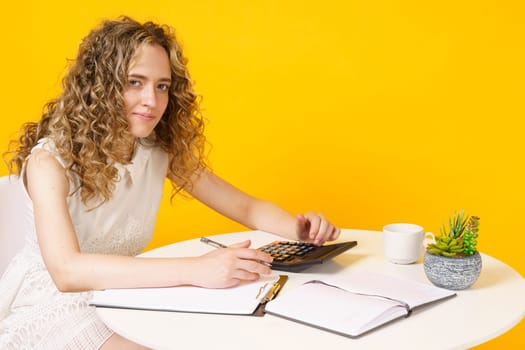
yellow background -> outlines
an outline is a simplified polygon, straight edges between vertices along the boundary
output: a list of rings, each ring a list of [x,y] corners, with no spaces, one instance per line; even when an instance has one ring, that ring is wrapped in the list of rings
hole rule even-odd
[[[43,104],[57,93],[67,60],[73,58],[81,38],[101,19],[126,14],[141,20],[150,19],[175,25],[184,46],[198,94],[204,95],[203,110],[208,119],[207,136],[211,146],[210,160],[214,171],[247,192],[276,202],[293,213],[317,209],[341,227],[380,230],[384,224],[401,221],[418,223],[435,233],[448,214],[459,208],[481,216],[480,250],[505,262],[525,274],[523,226],[525,193],[522,138],[524,110],[525,58],[525,12],[522,0],[466,0],[418,1],[414,0],[286,1],[269,0],[235,1],[90,1],[11,1],[0,13],[2,40],[0,63],[2,70],[0,152],[24,121],[38,120]],[[172,209],[167,198],[162,205],[155,236],[149,247],[203,235],[245,229],[193,201],[179,198]],[[525,324],[523,320],[516,328],[479,348],[514,348],[525,345]],[[435,325],[437,342],[446,325]],[[7,173],[5,165],[0,165],[0,176]]]

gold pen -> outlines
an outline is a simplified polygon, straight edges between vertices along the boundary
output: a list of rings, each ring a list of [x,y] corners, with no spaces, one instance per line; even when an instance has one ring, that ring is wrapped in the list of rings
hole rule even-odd
[[[216,248],[227,248],[227,246],[219,242],[214,241],[206,237],[202,237],[201,236],[200,241]],[[265,261],[259,260],[255,260],[255,261],[263,265],[271,268],[272,266],[271,264]]]
[[[269,291],[264,299],[264,303],[266,303],[274,299],[280,291],[288,279],[288,275],[279,275],[279,278],[277,282],[275,282],[270,291]]]
[[[272,287],[268,294],[266,295],[265,300],[266,302],[270,301],[275,298],[276,294],[277,295],[281,288],[281,284],[278,282],[276,282]]]

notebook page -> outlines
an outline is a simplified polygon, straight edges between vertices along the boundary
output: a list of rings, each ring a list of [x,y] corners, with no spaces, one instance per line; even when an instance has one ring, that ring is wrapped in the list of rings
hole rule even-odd
[[[409,309],[424,304],[454,295],[454,292],[417,282],[399,279],[381,274],[363,271],[358,271],[342,276],[331,277],[327,276],[319,280],[312,280],[278,297],[266,305],[266,312],[335,332],[352,336],[357,336],[390,321],[409,314]]]
[[[431,285],[409,280],[405,280],[378,273],[362,271],[356,271],[343,277],[329,278],[323,279],[323,282],[340,287],[340,288],[357,293],[382,296],[401,301],[408,304],[412,308],[456,294],[454,292]]]
[[[128,308],[137,309],[211,313],[238,314],[252,314],[257,307],[270,290],[279,277],[278,275],[262,276],[257,282],[244,282],[235,287],[223,289],[211,289],[192,286],[181,286],[164,288],[109,289],[102,291],[95,291],[90,304],[98,306]]]
[[[340,333],[356,336],[368,329],[372,325],[380,324],[389,320],[406,315],[407,311],[404,307],[395,302],[388,300],[366,297],[318,283],[308,283],[300,286],[278,297],[266,305],[266,311],[281,316]]]

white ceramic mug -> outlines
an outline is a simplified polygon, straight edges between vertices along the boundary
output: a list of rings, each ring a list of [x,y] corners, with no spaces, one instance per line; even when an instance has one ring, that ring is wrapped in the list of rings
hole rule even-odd
[[[424,231],[423,227],[414,224],[406,223],[396,223],[383,226],[383,234],[384,254],[388,261],[398,264],[410,264],[416,262],[424,251],[424,244],[425,237],[430,236],[431,240],[435,240],[433,233]]]

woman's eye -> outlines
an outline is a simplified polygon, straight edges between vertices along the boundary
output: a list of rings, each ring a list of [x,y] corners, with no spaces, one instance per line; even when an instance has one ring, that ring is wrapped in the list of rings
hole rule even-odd
[[[165,84],[159,84],[158,88],[163,91],[165,91],[169,90],[170,86],[171,85]]]
[[[131,79],[130,81],[129,79],[129,85],[132,86],[140,86],[140,81]]]

